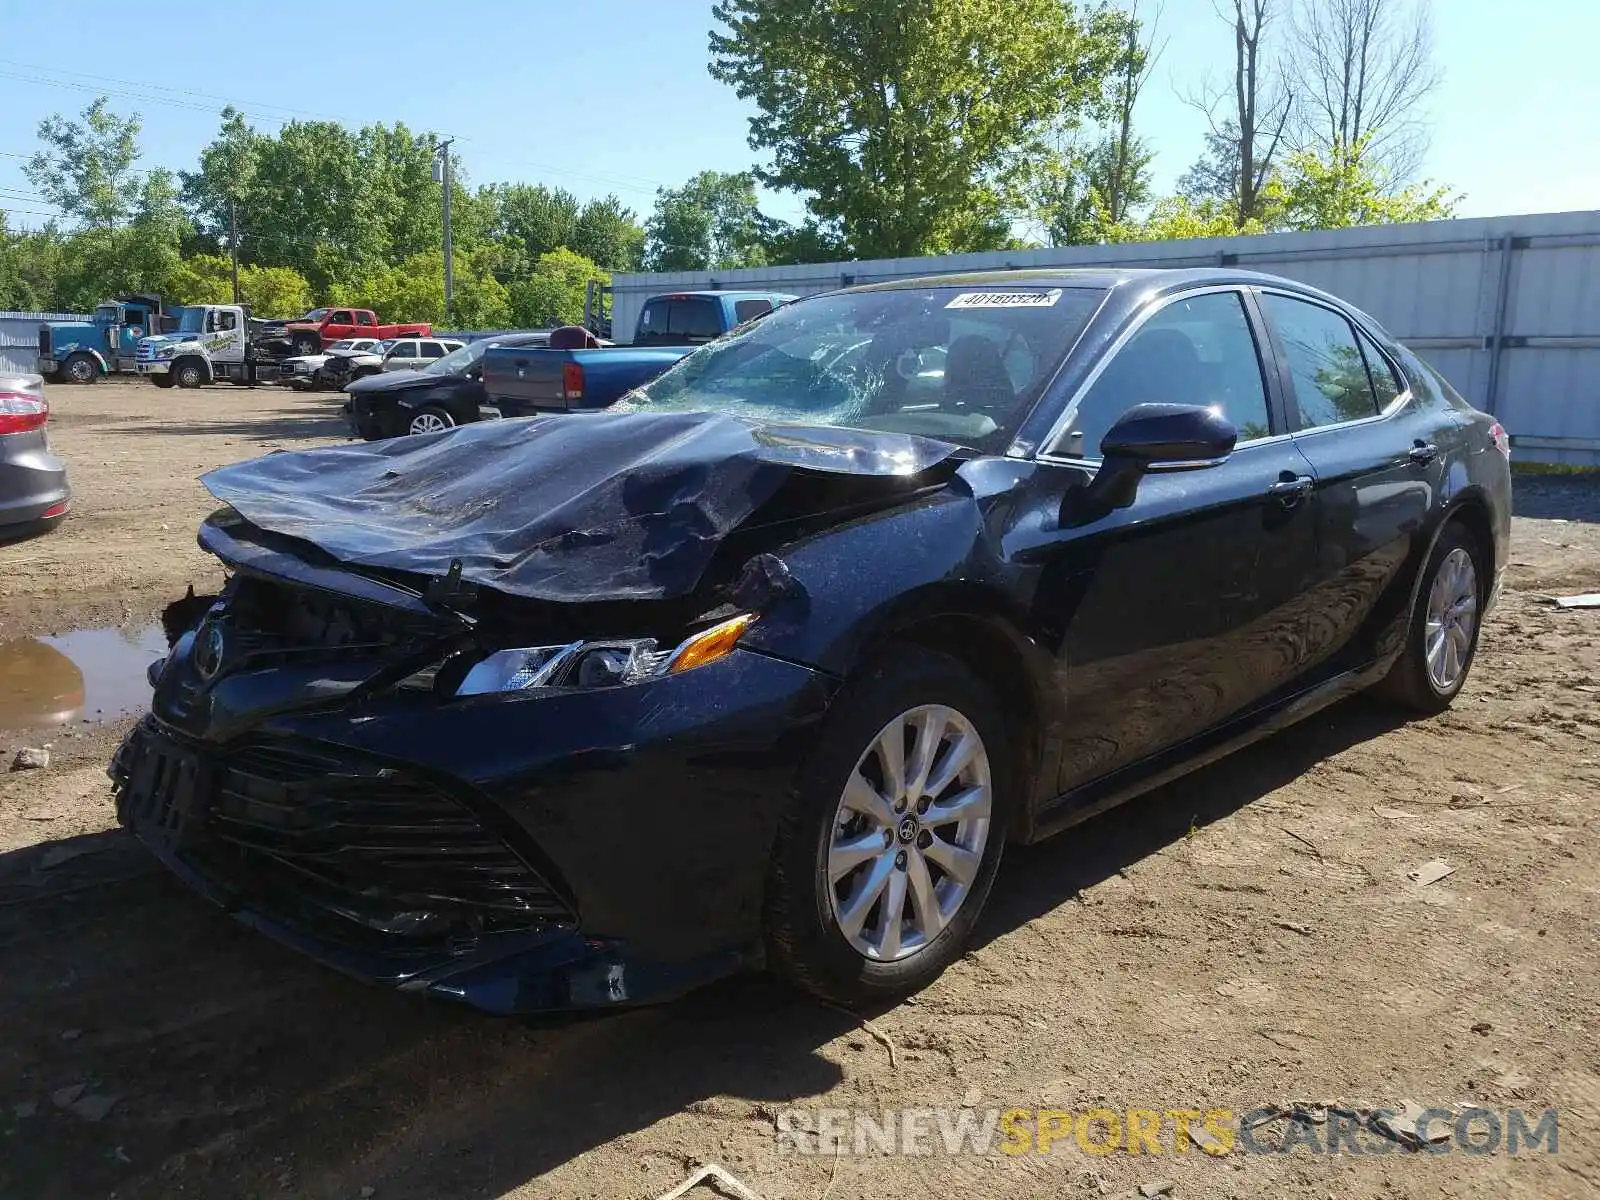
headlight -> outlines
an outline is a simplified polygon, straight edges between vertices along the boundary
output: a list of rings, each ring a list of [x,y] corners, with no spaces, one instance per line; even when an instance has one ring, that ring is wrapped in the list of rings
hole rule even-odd
[[[473,665],[455,692],[459,696],[513,692],[542,687],[594,688],[626,685],[675,674],[718,661],[731,653],[746,630],[758,619],[752,614],[742,614],[689,637],[674,649],[662,650],[654,639],[625,639],[575,642],[563,645],[499,650]]]
[[[177,347],[173,345],[158,347],[155,353],[156,359],[169,359],[173,357],[176,351]]]

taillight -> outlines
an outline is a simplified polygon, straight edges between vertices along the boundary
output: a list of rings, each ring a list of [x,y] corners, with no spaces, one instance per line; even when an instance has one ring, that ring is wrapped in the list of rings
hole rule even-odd
[[[40,429],[46,425],[49,410],[48,403],[43,396],[21,391],[0,388],[0,435],[19,433]]]
[[[581,401],[584,393],[584,371],[581,364],[569,361],[563,365],[562,378],[563,400],[568,402]]]
[[[1503,426],[1498,422],[1494,422],[1491,426],[1489,432],[1490,437],[1496,449],[1509,461],[1511,457],[1511,446],[1509,436]]]

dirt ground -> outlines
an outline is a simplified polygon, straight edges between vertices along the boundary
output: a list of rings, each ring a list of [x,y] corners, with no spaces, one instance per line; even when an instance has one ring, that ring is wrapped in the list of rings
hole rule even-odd
[[[1096,1197],[1170,1180],[1172,1197],[1575,1197],[1600,1195],[1600,610],[1557,612],[1541,595],[1600,590],[1600,479],[1520,478],[1511,575],[1468,686],[1449,714],[1405,725],[1367,702],[1350,702],[1040,847],[1010,852],[973,951],[918,997],[860,1020],[755,978],[732,981],[665,1007],[574,1022],[500,1021],[347,982],[236,926],[170,879],[114,827],[103,767],[127,721],[0,735],[4,765],[18,746],[53,743],[49,769],[0,777],[0,1195],[37,1196],[660,1197],[703,1163],[719,1162],[765,1200],[872,1197]],[[138,623],[186,585],[213,579],[192,531],[211,503],[193,477],[224,461],[341,436],[331,398],[217,388],[187,394],[123,384],[51,391],[53,443],[70,461],[77,502],[72,519],[51,537],[0,548],[0,640],[94,624]],[[1391,1107],[1401,1102],[1559,1110],[1559,1152],[1227,1155],[1087,1155],[1070,1139],[1046,1156],[812,1157],[779,1154],[774,1124],[783,1109],[949,1107],[1236,1110],[1295,1100]],[[1407,875],[1437,858],[1454,872],[1425,887]]]

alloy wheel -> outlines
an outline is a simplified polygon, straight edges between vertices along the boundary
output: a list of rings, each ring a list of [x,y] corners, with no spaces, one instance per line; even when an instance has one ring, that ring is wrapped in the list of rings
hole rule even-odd
[[[440,432],[453,427],[452,423],[437,413],[429,412],[422,412],[413,417],[409,426],[409,432],[414,435]]]
[[[883,962],[901,961],[931,944],[964,904],[976,879],[990,832],[993,788],[988,754],[976,727],[959,711],[943,705],[923,705],[904,712],[885,725],[860,757],[845,786],[828,833],[824,859],[825,884],[835,921],[852,948],[868,959]]]
[[[1470,552],[1457,546],[1440,562],[1428,594],[1424,631],[1425,656],[1430,683],[1439,694],[1447,693],[1458,684],[1468,665],[1478,616],[1478,598],[1476,572]]]

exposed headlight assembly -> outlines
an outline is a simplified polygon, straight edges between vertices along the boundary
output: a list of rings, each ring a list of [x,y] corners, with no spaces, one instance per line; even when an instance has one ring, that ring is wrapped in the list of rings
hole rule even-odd
[[[753,614],[741,614],[693,635],[673,649],[661,650],[654,638],[578,641],[563,645],[498,650],[475,664],[467,673],[454,694],[461,696],[516,692],[545,687],[596,688],[625,685],[676,674],[720,660],[732,652],[744,632],[758,619]]]

